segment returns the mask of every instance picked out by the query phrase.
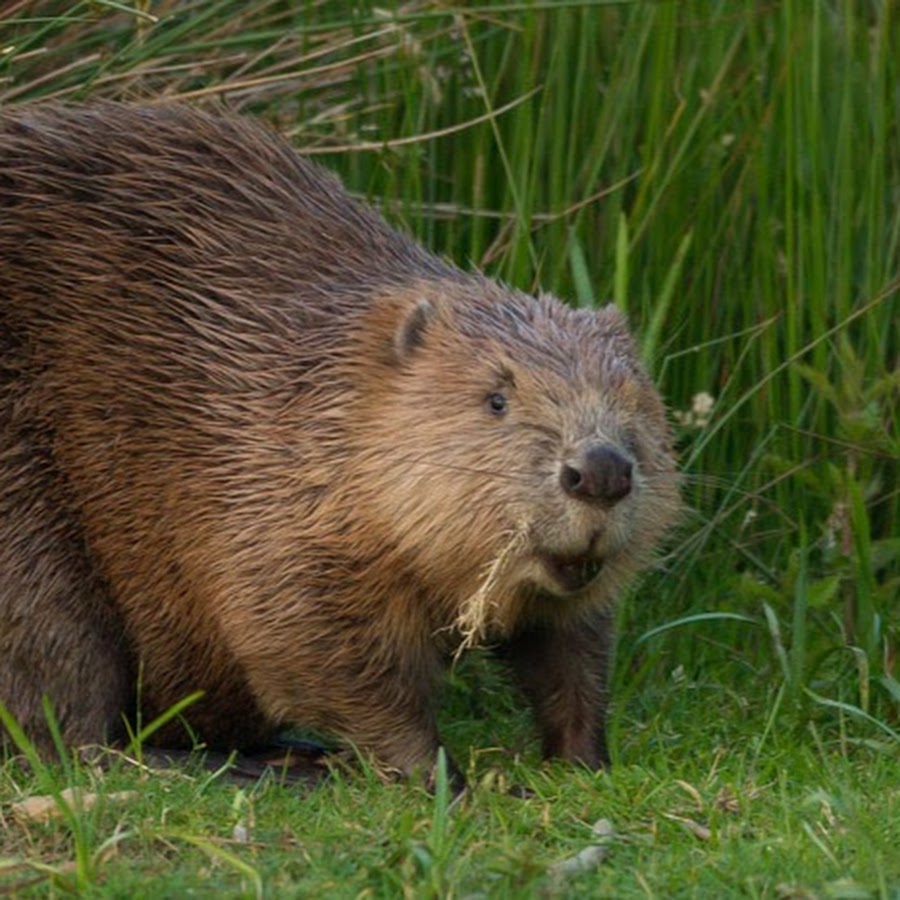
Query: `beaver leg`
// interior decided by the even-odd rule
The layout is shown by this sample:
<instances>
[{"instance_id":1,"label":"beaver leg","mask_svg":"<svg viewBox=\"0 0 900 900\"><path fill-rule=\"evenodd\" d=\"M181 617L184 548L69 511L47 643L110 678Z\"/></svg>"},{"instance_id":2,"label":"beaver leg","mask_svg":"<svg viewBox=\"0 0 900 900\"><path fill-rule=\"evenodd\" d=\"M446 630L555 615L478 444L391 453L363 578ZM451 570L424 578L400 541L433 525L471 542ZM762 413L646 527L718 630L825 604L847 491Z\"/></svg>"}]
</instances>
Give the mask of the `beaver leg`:
<instances>
[{"instance_id":1,"label":"beaver leg","mask_svg":"<svg viewBox=\"0 0 900 900\"><path fill-rule=\"evenodd\" d=\"M366 697L362 694L357 696L358 708L348 719L347 727L340 729L341 736L363 753L370 754L388 777L424 779L427 786L433 789L436 776L436 765L440 741L436 725L432 700L435 689L430 679L424 678L419 684L410 681L403 685L395 684L388 699L380 693ZM447 773L452 790L455 794L464 787L464 778L448 752L446 756ZM386 698L393 702L385 703Z\"/></svg>"},{"instance_id":2,"label":"beaver leg","mask_svg":"<svg viewBox=\"0 0 900 900\"><path fill-rule=\"evenodd\" d=\"M64 505L62 481L54 467L48 445L13 412L22 405L13 403L12 390L0 384L0 698L41 752L51 752L53 745L41 701L45 695L50 698L66 744L79 745L109 741L121 730L121 714L128 706L133 691L128 655L123 645L122 628L114 613L104 585L87 556L77 521Z\"/></svg>"},{"instance_id":3,"label":"beaver leg","mask_svg":"<svg viewBox=\"0 0 900 900\"><path fill-rule=\"evenodd\" d=\"M374 762L385 777L422 779L432 783L440 745L434 702L444 670L438 649L418 637L427 630L417 627L406 641L390 620L376 623L371 617L340 618L341 604L329 602L321 607L322 612L292 629L296 633L317 636L306 646L285 642L284 646L267 644L264 656L242 660L256 695L274 722L304 724L334 736ZM448 774L454 787L463 780L448 757ZM307 597L307 614L319 608ZM408 625L415 617L415 610L402 620Z\"/></svg>"},{"instance_id":4,"label":"beaver leg","mask_svg":"<svg viewBox=\"0 0 900 900\"><path fill-rule=\"evenodd\" d=\"M545 758L558 758L581 763L595 769L610 765L605 732L605 721L608 698L607 680L612 636L612 624L608 613L587 621L581 620L568 627L536 625L515 634L503 650L525 694L533 706L541 738Z\"/></svg>"}]
</instances>

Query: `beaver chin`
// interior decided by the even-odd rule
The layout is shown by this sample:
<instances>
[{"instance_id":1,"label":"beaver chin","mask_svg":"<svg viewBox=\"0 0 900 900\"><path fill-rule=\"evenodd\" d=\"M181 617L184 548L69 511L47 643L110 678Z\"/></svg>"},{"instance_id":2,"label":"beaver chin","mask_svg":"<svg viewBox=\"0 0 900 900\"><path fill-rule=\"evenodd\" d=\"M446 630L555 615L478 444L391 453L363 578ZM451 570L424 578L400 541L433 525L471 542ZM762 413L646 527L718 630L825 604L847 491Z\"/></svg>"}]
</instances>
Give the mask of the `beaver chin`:
<instances>
[{"instance_id":1,"label":"beaver chin","mask_svg":"<svg viewBox=\"0 0 900 900\"><path fill-rule=\"evenodd\" d=\"M569 556L544 554L541 558L543 567L553 585L558 589L553 592L563 595L580 593L584 591L597 580L604 568L604 558L586 554Z\"/></svg>"}]
</instances>

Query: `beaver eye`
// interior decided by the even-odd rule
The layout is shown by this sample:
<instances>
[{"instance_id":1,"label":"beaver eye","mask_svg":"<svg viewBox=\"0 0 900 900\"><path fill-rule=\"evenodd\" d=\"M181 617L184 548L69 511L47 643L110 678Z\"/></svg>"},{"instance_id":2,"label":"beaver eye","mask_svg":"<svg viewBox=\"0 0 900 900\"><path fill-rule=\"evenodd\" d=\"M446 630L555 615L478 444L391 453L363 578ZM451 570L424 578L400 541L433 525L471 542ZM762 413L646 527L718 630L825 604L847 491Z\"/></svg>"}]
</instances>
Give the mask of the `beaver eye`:
<instances>
[{"instance_id":1,"label":"beaver eye","mask_svg":"<svg viewBox=\"0 0 900 900\"><path fill-rule=\"evenodd\" d=\"M497 392L491 392L486 399L486 405L488 409L493 415L500 416L504 415L508 410L508 400L504 394Z\"/></svg>"}]
</instances>

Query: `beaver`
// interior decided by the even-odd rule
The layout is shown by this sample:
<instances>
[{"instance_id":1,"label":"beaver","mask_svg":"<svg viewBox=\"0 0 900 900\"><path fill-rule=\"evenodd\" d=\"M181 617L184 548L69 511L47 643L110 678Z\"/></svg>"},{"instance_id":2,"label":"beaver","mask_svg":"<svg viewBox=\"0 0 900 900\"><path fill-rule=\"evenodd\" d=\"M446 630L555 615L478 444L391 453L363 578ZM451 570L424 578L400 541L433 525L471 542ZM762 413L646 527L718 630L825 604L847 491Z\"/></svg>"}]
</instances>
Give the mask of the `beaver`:
<instances>
[{"instance_id":1,"label":"beaver","mask_svg":"<svg viewBox=\"0 0 900 900\"><path fill-rule=\"evenodd\" d=\"M604 726L614 603L634 574L647 565L679 510L676 466L664 406L643 366L625 320L616 308L575 309L546 294L533 297L443 260L395 229L265 126L240 116L173 105L92 103L5 109L0 116L0 698L38 747L52 744L41 699L48 696L67 744L120 743L135 721L148 722L197 689L203 698L154 736L161 745L247 750L264 746L294 725L335 736L399 774L431 770L440 745L434 706L441 675L461 647L483 643L506 661L534 710L544 754L600 768L609 762Z\"/></svg>"}]
</instances>

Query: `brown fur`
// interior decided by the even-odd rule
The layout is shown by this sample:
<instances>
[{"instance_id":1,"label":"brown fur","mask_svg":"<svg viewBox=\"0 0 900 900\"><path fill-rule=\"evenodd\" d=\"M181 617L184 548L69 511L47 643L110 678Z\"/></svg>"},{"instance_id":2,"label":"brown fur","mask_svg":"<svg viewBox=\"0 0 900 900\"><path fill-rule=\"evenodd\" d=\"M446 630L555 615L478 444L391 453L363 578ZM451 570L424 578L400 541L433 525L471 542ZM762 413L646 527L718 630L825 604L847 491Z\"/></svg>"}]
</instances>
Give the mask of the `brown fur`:
<instances>
[{"instance_id":1,"label":"brown fur","mask_svg":"<svg viewBox=\"0 0 900 900\"><path fill-rule=\"evenodd\" d=\"M298 158L287 143L249 121L179 108L108 105L7 110L0 117L0 697L37 741L47 743L40 697L49 694L70 743L117 741L139 695L145 721L197 688L207 693L187 717L209 747L246 748L263 744L285 725L309 726L339 735L404 773L431 763L438 744L432 700L443 665L461 642L488 641L504 651L535 708L546 753L597 766L606 759L603 723L612 602L652 552L677 511L677 486L665 414L618 311L573 311L549 296L532 298L439 260L348 196L330 175ZM609 446L634 466L629 494L617 502L572 496L561 488L561 468L597 443ZM590 557L604 560L600 575L584 587L564 588L551 570L553 563L575 568ZM189 739L179 725L160 736L172 745ZM509 401L506 413L489 408L499 392Z\"/></svg>"}]
</instances>

